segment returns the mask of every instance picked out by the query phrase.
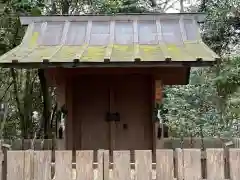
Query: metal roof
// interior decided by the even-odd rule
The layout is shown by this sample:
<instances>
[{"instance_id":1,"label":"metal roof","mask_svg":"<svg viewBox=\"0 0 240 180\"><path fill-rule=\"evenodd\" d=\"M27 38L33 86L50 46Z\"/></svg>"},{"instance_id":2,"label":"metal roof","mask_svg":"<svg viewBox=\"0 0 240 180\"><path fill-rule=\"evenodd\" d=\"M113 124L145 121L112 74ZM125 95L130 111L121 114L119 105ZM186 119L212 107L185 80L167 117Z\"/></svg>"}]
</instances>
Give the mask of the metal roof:
<instances>
[{"instance_id":1,"label":"metal roof","mask_svg":"<svg viewBox=\"0 0 240 180\"><path fill-rule=\"evenodd\" d=\"M45 63L55 64L68 63L94 63L111 62L115 63L134 62L172 62L190 63L195 62L215 62L219 57L208 47L203 43L201 39L197 22L197 14L188 14L168 15L133 15L99 16L59 16L21 17L22 24L29 24L28 28L21 44L12 50L0 57L0 63L5 64L20 63L24 64Z\"/></svg>"}]
</instances>

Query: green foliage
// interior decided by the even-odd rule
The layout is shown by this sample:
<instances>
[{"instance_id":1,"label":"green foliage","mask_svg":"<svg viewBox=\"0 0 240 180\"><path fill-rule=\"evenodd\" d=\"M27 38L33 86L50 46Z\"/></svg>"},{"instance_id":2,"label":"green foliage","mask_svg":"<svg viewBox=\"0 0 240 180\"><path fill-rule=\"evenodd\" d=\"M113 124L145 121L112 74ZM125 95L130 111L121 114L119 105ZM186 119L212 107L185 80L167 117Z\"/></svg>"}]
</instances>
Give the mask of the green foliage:
<instances>
[{"instance_id":1,"label":"green foliage","mask_svg":"<svg viewBox=\"0 0 240 180\"><path fill-rule=\"evenodd\" d=\"M240 58L231 58L223 63L220 71L219 76L215 77L215 73L212 68L204 69L194 69L191 73L191 80L189 85L183 86L174 86L166 88L167 97L165 101L168 112L167 117L169 120L169 125L173 136L179 136L183 135L192 136L239 136L240 134L237 128L240 121L240 112L239 108L240 100L239 94L240 80ZM224 107L219 110L219 97L217 87L221 89L224 101Z\"/></svg>"},{"instance_id":2,"label":"green foliage","mask_svg":"<svg viewBox=\"0 0 240 180\"><path fill-rule=\"evenodd\" d=\"M222 55L228 51L230 51L232 46L236 46L239 42L240 36L240 31L239 16L239 12L240 2L239 0L209 0L207 1L201 1L206 3L204 7L206 7L201 9L201 11L204 11L207 15L207 20L205 24L204 22L204 26L203 37L205 42L212 47L213 50L219 54Z\"/></svg>"}]
</instances>

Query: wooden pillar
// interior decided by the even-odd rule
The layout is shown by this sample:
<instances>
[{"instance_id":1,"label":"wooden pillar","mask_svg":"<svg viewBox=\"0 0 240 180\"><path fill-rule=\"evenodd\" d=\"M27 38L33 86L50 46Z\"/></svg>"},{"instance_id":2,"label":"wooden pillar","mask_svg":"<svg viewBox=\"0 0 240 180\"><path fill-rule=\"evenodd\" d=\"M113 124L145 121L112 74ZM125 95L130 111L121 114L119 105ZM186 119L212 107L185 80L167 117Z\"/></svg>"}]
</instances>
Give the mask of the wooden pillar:
<instances>
[{"instance_id":1,"label":"wooden pillar","mask_svg":"<svg viewBox=\"0 0 240 180\"><path fill-rule=\"evenodd\" d=\"M162 102L163 94L163 88L162 81L158 79L154 79L153 83L154 95L154 103L153 108L154 106L153 113L153 145L154 155L155 157L155 152L157 148L163 148L163 137L164 139L163 132L164 134L163 128L163 124L161 124L160 123L158 119L157 120L157 115L159 107ZM162 131L161 138L159 141L158 136L159 126L161 125Z\"/></svg>"},{"instance_id":2,"label":"wooden pillar","mask_svg":"<svg viewBox=\"0 0 240 180\"><path fill-rule=\"evenodd\" d=\"M112 157L112 153L115 148L116 148L115 143L116 135L115 131L116 127L116 122L114 121L110 121L109 124L110 140L110 157ZM115 106L114 91L113 87L111 85L109 93L109 111L110 113L114 113L115 111ZM110 159L111 161L111 158Z\"/></svg>"},{"instance_id":3,"label":"wooden pillar","mask_svg":"<svg viewBox=\"0 0 240 180\"><path fill-rule=\"evenodd\" d=\"M67 113L67 117L65 121L65 125L66 125L65 129L66 133L65 140L66 148L67 150L71 150L75 149L75 141L74 137L75 137L73 125L73 94L72 81L69 77L66 82L66 101Z\"/></svg>"}]
</instances>

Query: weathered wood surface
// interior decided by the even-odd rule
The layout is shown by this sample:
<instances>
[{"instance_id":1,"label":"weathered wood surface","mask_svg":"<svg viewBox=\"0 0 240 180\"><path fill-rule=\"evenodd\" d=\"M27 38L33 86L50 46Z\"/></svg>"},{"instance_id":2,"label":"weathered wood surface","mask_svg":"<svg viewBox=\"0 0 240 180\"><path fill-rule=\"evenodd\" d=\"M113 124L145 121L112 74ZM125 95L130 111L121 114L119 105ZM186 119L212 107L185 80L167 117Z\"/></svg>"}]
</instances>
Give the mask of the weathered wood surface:
<instances>
[{"instance_id":1,"label":"weathered wood surface","mask_svg":"<svg viewBox=\"0 0 240 180\"><path fill-rule=\"evenodd\" d=\"M72 180L72 152L70 151L56 151L55 158L56 156L55 163L55 179L58 180L62 179L65 180Z\"/></svg>"},{"instance_id":2,"label":"weathered wood surface","mask_svg":"<svg viewBox=\"0 0 240 180\"><path fill-rule=\"evenodd\" d=\"M10 180L23 180L25 179L24 166L24 161L25 157L24 156L25 152L23 151L9 151L8 153L7 162L8 160L7 167L7 179ZM27 172L26 174L28 174Z\"/></svg>"},{"instance_id":3,"label":"weathered wood surface","mask_svg":"<svg viewBox=\"0 0 240 180\"><path fill-rule=\"evenodd\" d=\"M152 152L150 151L145 151L137 150L139 151L135 151L135 179L138 180L151 180L152 178Z\"/></svg>"},{"instance_id":4,"label":"weathered wood surface","mask_svg":"<svg viewBox=\"0 0 240 180\"><path fill-rule=\"evenodd\" d=\"M51 151L34 151L33 160L33 179L36 180L50 180L51 178ZM28 152L31 153L31 152L32 151Z\"/></svg>"},{"instance_id":5,"label":"weathered wood surface","mask_svg":"<svg viewBox=\"0 0 240 180\"><path fill-rule=\"evenodd\" d=\"M200 149L177 149L175 151L167 149L156 150L156 165L153 166L152 159L152 152L148 150L139 150L135 151L135 161L132 165L130 162L130 151L113 151L113 166L109 161L109 151L103 150L98 151L97 166L94 166L93 155L93 151L76 151L76 162L73 163L71 151L55 151L55 162L51 162L51 151L8 151L7 162L7 180L87 180L156 180L184 180L202 180L202 167L205 168L207 173L204 179L209 180L223 180L227 179L236 180L240 180L240 149L229 149L229 166L226 167L230 173L230 177L226 177L224 162L224 149L206 149L206 167L201 166L201 154ZM54 172L54 176L50 175Z\"/></svg>"},{"instance_id":6,"label":"weathered wood surface","mask_svg":"<svg viewBox=\"0 0 240 180\"><path fill-rule=\"evenodd\" d=\"M206 156L207 164L207 174L208 180L223 180L224 178L224 153L223 149L207 149L206 152L207 158Z\"/></svg>"},{"instance_id":7,"label":"weathered wood surface","mask_svg":"<svg viewBox=\"0 0 240 180\"><path fill-rule=\"evenodd\" d=\"M93 151L77 151L76 154L76 179L79 180L85 180L89 179L90 180L94 178L93 163Z\"/></svg>"},{"instance_id":8,"label":"weathered wood surface","mask_svg":"<svg viewBox=\"0 0 240 180\"><path fill-rule=\"evenodd\" d=\"M172 180L174 177L174 170L173 155L173 151L171 150L157 150L156 153L156 178L160 180L161 179L168 180Z\"/></svg>"},{"instance_id":9,"label":"weathered wood surface","mask_svg":"<svg viewBox=\"0 0 240 180\"><path fill-rule=\"evenodd\" d=\"M230 179L233 180L239 180L240 178L240 149L230 149L229 152L229 159L230 175Z\"/></svg>"},{"instance_id":10,"label":"weathered wood surface","mask_svg":"<svg viewBox=\"0 0 240 180\"><path fill-rule=\"evenodd\" d=\"M129 180L131 179L131 175L130 158L130 151L114 151L113 154L113 179L116 180Z\"/></svg>"}]
</instances>

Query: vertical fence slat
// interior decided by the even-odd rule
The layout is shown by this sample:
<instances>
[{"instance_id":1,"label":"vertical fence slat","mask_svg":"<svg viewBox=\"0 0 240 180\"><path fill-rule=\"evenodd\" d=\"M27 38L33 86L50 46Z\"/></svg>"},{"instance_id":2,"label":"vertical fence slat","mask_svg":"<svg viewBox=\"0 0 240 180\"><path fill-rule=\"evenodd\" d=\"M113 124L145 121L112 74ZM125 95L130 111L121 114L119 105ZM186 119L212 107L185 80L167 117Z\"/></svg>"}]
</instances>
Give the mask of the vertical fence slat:
<instances>
[{"instance_id":1,"label":"vertical fence slat","mask_svg":"<svg viewBox=\"0 0 240 180\"><path fill-rule=\"evenodd\" d=\"M177 148L176 151L176 162L175 160L176 164L176 169L177 179L179 180L183 180L184 178L183 161L184 163L183 158L183 150L179 148Z\"/></svg>"},{"instance_id":2,"label":"vertical fence slat","mask_svg":"<svg viewBox=\"0 0 240 180\"><path fill-rule=\"evenodd\" d=\"M136 180L152 180L152 152L147 150L136 150L135 153L135 170Z\"/></svg>"},{"instance_id":3,"label":"vertical fence slat","mask_svg":"<svg viewBox=\"0 0 240 180\"><path fill-rule=\"evenodd\" d=\"M34 180L50 180L51 178L51 151L34 151L34 159L33 157L34 163L33 167L34 169Z\"/></svg>"},{"instance_id":4,"label":"vertical fence slat","mask_svg":"<svg viewBox=\"0 0 240 180\"><path fill-rule=\"evenodd\" d=\"M109 180L110 179L109 174L109 161L110 163L109 151L107 150L105 150L103 154L103 180Z\"/></svg>"},{"instance_id":5,"label":"vertical fence slat","mask_svg":"<svg viewBox=\"0 0 240 180\"><path fill-rule=\"evenodd\" d=\"M157 179L168 180L173 180L174 176L174 172L173 155L173 150L157 150L156 153L156 175Z\"/></svg>"},{"instance_id":6,"label":"vertical fence slat","mask_svg":"<svg viewBox=\"0 0 240 180\"><path fill-rule=\"evenodd\" d=\"M97 171L98 169L97 180L103 180L104 178L103 179L104 174L103 176L104 170L104 166L103 168L104 162L103 164L104 158L104 150L98 150L97 153L97 159L98 163L97 161L98 164Z\"/></svg>"},{"instance_id":7,"label":"vertical fence slat","mask_svg":"<svg viewBox=\"0 0 240 180\"><path fill-rule=\"evenodd\" d=\"M93 173L93 151L89 150L90 151L76 151L76 168L77 180L86 180L86 179L90 180L94 178Z\"/></svg>"},{"instance_id":8,"label":"vertical fence slat","mask_svg":"<svg viewBox=\"0 0 240 180\"><path fill-rule=\"evenodd\" d=\"M207 149L206 151L207 169L207 180L214 180L218 179L219 180L223 180L224 178L224 153L223 149Z\"/></svg>"},{"instance_id":9,"label":"vertical fence slat","mask_svg":"<svg viewBox=\"0 0 240 180\"><path fill-rule=\"evenodd\" d=\"M97 153L98 161L98 166L97 170L98 170L97 176L97 180L109 180L109 151L107 150L98 150L98 155Z\"/></svg>"},{"instance_id":10,"label":"vertical fence slat","mask_svg":"<svg viewBox=\"0 0 240 180\"><path fill-rule=\"evenodd\" d=\"M56 159L55 160L55 180L72 180L72 151L56 151L55 154Z\"/></svg>"},{"instance_id":11,"label":"vertical fence slat","mask_svg":"<svg viewBox=\"0 0 240 180\"><path fill-rule=\"evenodd\" d=\"M8 160L7 167L7 180L24 180L24 152L22 151L8 151L7 162Z\"/></svg>"},{"instance_id":12,"label":"vertical fence slat","mask_svg":"<svg viewBox=\"0 0 240 180\"><path fill-rule=\"evenodd\" d=\"M113 154L113 164L114 162L113 169L113 179L116 180L130 180L131 175L130 162L130 151L114 151Z\"/></svg>"},{"instance_id":13,"label":"vertical fence slat","mask_svg":"<svg viewBox=\"0 0 240 180\"><path fill-rule=\"evenodd\" d=\"M21 151L24 152L24 179L27 180L32 180L33 178L33 170L32 172L33 168L32 170L33 166L33 159L34 151L33 150L29 151Z\"/></svg>"},{"instance_id":14,"label":"vertical fence slat","mask_svg":"<svg viewBox=\"0 0 240 180\"><path fill-rule=\"evenodd\" d=\"M201 179L201 153L200 149L183 149L183 170L184 180L197 180Z\"/></svg>"},{"instance_id":15,"label":"vertical fence slat","mask_svg":"<svg viewBox=\"0 0 240 180\"><path fill-rule=\"evenodd\" d=\"M240 178L240 149L229 149L229 158L230 174L230 179L233 180L239 180Z\"/></svg>"}]
</instances>

